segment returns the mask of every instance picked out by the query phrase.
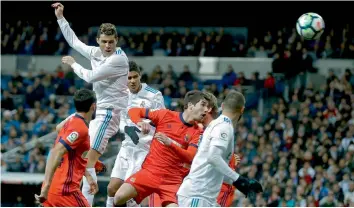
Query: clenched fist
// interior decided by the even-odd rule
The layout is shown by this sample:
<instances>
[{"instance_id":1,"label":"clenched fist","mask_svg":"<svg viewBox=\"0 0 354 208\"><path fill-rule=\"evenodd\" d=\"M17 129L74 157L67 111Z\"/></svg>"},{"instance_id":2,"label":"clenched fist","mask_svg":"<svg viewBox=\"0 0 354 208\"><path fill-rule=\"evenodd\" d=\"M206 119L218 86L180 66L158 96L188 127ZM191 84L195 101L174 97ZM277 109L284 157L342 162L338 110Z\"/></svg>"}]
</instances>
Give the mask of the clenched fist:
<instances>
[{"instance_id":1,"label":"clenched fist","mask_svg":"<svg viewBox=\"0 0 354 208\"><path fill-rule=\"evenodd\" d=\"M74 58L70 56L64 56L62 59L62 63L70 65L70 66L76 62Z\"/></svg>"},{"instance_id":2,"label":"clenched fist","mask_svg":"<svg viewBox=\"0 0 354 208\"><path fill-rule=\"evenodd\" d=\"M62 18L63 18L63 14L64 6L60 3L55 3L51 5L53 6L51 7L55 8L55 14L58 20Z\"/></svg>"}]
</instances>

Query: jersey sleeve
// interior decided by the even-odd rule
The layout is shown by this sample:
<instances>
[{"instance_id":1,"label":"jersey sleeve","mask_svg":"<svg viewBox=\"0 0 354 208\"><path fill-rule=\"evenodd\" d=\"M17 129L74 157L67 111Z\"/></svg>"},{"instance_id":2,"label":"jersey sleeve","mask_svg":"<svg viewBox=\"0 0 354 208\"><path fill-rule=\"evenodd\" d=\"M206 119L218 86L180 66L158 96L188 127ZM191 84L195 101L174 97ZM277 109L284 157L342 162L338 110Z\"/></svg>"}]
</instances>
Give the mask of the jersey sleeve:
<instances>
[{"instance_id":1,"label":"jersey sleeve","mask_svg":"<svg viewBox=\"0 0 354 208\"><path fill-rule=\"evenodd\" d=\"M127 58L123 55L118 54L116 55L111 55L114 57L111 57L103 64L93 70L90 70L86 69L79 64L75 62L71 66L74 70L75 73L82 79L89 83L91 83L103 80L112 77L117 77L122 76L127 74L129 70L129 66Z\"/></svg>"},{"instance_id":2,"label":"jersey sleeve","mask_svg":"<svg viewBox=\"0 0 354 208\"><path fill-rule=\"evenodd\" d=\"M65 132L62 137L59 138L59 142L63 144L66 148L68 151L76 149L78 146L84 142L88 135L88 131L81 128L75 125L72 126L74 127L69 127Z\"/></svg>"},{"instance_id":3,"label":"jersey sleeve","mask_svg":"<svg viewBox=\"0 0 354 208\"><path fill-rule=\"evenodd\" d=\"M128 110L128 114L130 118L130 120L136 124L140 122L144 119L148 119L152 121L155 125L161 121L164 117L166 114L168 110L164 109L157 110L145 108L132 108Z\"/></svg>"},{"instance_id":4,"label":"jersey sleeve","mask_svg":"<svg viewBox=\"0 0 354 208\"><path fill-rule=\"evenodd\" d=\"M67 42L70 46L81 54L88 59L90 59L92 52L93 51L95 47L91 46L88 46L79 40L73 30L71 29L69 24L65 18L60 18L62 19L57 20L58 23L63 35Z\"/></svg>"},{"instance_id":5,"label":"jersey sleeve","mask_svg":"<svg viewBox=\"0 0 354 208\"><path fill-rule=\"evenodd\" d=\"M229 125L225 123L221 123L214 126L210 133L211 142L210 145L213 146L221 147L221 148L226 150L228 146L231 139L233 139L232 130L231 132L232 126Z\"/></svg>"},{"instance_id":6,"label":"jersey sleeve","mask_svg":"<svg viewBox=\"0 0 354 208\"><path fill-rule=\"evenodd\" d=\"M159 91L154 97L154 105L153 109L165 109L164 99L162 93Z\"/></svg>"}]
</instances>

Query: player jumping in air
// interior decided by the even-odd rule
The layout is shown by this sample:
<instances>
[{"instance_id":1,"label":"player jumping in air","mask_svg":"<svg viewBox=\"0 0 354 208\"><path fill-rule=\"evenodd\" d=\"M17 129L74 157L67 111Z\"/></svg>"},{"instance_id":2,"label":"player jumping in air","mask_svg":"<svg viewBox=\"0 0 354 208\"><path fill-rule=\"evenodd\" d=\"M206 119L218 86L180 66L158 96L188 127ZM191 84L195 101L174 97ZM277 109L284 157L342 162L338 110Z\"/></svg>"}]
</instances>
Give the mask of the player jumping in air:
<instances>
[{"instance_id":1,"label":"player jumping in air","mask_svg":"<svg viewBox=\"0 0 354 208\"><path fill-rule=\"evenodd\" d=\"M81 42L70 27L63 15L64 6L58 2L51 5L55 10L57 21L65 38L69 45L85 57L91 61L92 70L86 69L76 62L72 56L66 56L62 58L62 62L71 66L76 74L82 79L89 83L93 83L93 89L97 96L97 103L96 118L90 122L89 134L90 136L90 150L87 156L88 160L87 166L87 170L96 182L97 178L94 167L99 158L104 152L108 143L108 140L118 132L119 124L119 116L121 111L127 108L128 98L128 90L127 86L129 66L127 57L121 48L116 48L118 38L116 29L114 25L109 23L105 23L101 25L98 31L96 40L100 47L88 46ZM83 194L92 206L94 196L89 194L89 186L85 178L83 181Z\"/></svg>"},{"instance_id":2,"label":"player jumping in air","mask_svg":"<svg viewBox=\"0 0 354 208\"><path fill-rule=\"evenodd\" d=\"M150 150L142 166L141 170L129 177L116 193L114 200L115 206L123 206L129 199L134 198L138 204L145 198L153 193L157 193L161 200L163 206L177 206L176 192L183 179L184 173L184 165L191 162L197 150L197 146L200 135L200 129L194 124L203 120L208 110L208 101L204 93L198 91L188 92L185 97L184 104L184 112L176 112L168 110L152 110L141 108L131 108L128 113L132 121L142 128L142 132L145 133L149 131L150 125L142 120L144 118L149 118L156 127L156 132L161 132L165 134L171 139L172 143L169 147L166 146L156 139L152 140Z\"/></svg>"},{"instance_id":3,"label":"player jumping in air","mask_svg":"<svg viewBox=\"0 0 354 208\"><path fill-rule=\"evenodd\" d=\"M233 185L245 195L250 196L263 191L261 186L256 180L249 180L245 177L241 176L228 166L228 163L233 156L234 148L234 129L233 127L243 114L245 102L245 98L241 93L234 91L230 91L226 97L222 105L222 114L216 119L211 122L205 130L201 138L198 151L192 163L190 172L184 180L177 193L179 206L186 207L210 207L217 206L217 198L224 180Z\"/></svg>"},{"instance_id":4,"label":"player jumping in air","mask_svg":"<svg viewBox=\"0 0 354 208\"><path fill-rule=\"evenodd\" d=\"M113 207L113 203L114 195L127 178L142 168L140 167L149 151L152 138L155 131L151 129L150 130L149 134L145 135L138 133L140 131L132 121L131 122L128 116L128 109L130 108L137 107L151 109L165 109L163 96L161 92L152 88L146 84L140 81L141 76L139 66L134 62L130 60L129 65L130 71L128 77L128 86L130 91L129 95L128 108L122 112L120 119L120 131L125 133L125 138L119 151L111 175L111 179L107 189L108 194L107 203L106 202L107 207ZM127 205L130 206L136 205L131 199Z\"/></svg>"},{"instance_id":5,"label":"player jumping in air","mask_svg":"<svg viewBox=\"0 0 354 208\"><path fill-rule=\"evenodd\" d=\"M84 175L86 175L90 185L90 194L95 194L98 190L97 184L86 170L87 159L85 159L86 155L90 149L90 142L88 128L89 123L96 108L96 98L93 91L87 89L83 89L76 92L74 96L74 104L77 112L68 120L60 130L46 165L45 176L40 195L35 195L36 200L44 206L47 207L86 207L90 206L80 190L80 183Z\"/></svg>"}]
</instances>

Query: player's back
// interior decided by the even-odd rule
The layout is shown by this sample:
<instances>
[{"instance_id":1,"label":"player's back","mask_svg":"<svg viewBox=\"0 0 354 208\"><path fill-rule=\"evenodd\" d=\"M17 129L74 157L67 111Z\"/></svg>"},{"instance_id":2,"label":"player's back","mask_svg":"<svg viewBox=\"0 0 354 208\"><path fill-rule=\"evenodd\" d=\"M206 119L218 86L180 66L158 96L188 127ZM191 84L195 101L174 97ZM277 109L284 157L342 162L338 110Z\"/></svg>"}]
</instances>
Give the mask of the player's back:
<instances>
[{"instance_id":1,"label":"player's back","mask_svg":"<svg viewBox=\"0 0 354 208\"><path fill-rule=\"evenodd\" d=\"M53 194L62 195L68 195L72 192L76 191L80 191L80 183L83 176L85 172L86 168L87 161L86 156L90 148L90 143L88 133L88 125L82 117L76 114L76 115L69 119L59 133L54 145L60 142L65 146L68 151L63 156L61 163L54 173L53 180L49 192Z\"/></svg>"},{"instance_id":2,"label":"player's back","mask_svg":"<svg viewBox=\"0 0 354 208\"><path fill-rule=\"evenodd\" d=\"M207 200L212 204L214 204L219 193L222 185L224 176L213 167L208 161L208 152L213 138L213 135L218 134L220 131L217 129L226 129L222 132L228 132L233 135L233 129L232 124L230 119L222 115L216 119L209 124L200 140L198 151L192 163L190 171L188 175L184 180L177 194L186 197L198 197L203 198ZM229 140L229 144L227 149L222 156L228 164L234 151L233 140ZM224 135L224 133L221 135L216 135L226 139L227 139L228 135Z\"/></svg>"},{"instance_id":3,"label":"player's back","mask_svg":"<svg viewBox=\"0 0 354 208\"><path fill-rule=\"evenodd\" d=\"M181 180L185 173L184 166L185 168L185 163L170 147L166 146L158 141L157 139L153 139L151 145L150 150L143 164L142 168L147 169L154 174L161 174L172 179ZM196 145L200 135L200 131L197 125L193 125L188 123L184 120L181 112L177 112L168 110L160 110L164 114L156 125L156 132L161 132L171 139L174 144L184 149L187 149L189 145Z\"/></svg>"},{"instance_id":4,"label":"player's back","mask_svg":"<svg viewBox=\"0 0 354 208\"><path fill-rule=\"evenodd\" d=\"M112 62L112 60L118 58L114 56L122 56L124 61L126 59L126 74L122 76L118 76L118 75L99 81L93 83L93 90L95 91L97 98L97 108L113 108L126 109L128 100L128 96L129 90L127 86L129 69L128 59L125 53L121 48L117 48L115 53L108 57L104 57L99 47L93 47L90 58L92 69L93 71L102 65L108 62Z\"/></svg>"},{"instance_id":5,"label":"player's back","mask_svg":"<svg viewBox=\"0 0 354 208\"><path fill-rule=\"evenodd\" d=\"M120 132L124 132L125 125L126 126L136 126L130 119L128 115L128 110L131 108L137 107L151 109L165 109L164 105L163 100L156 99L157 95L162 97L162 93L159 91L150 87L150 86L145 83L142 83L142 85L141 90L137 93L136 94L129 92L128 107L125 109L121 111L120 120ZM148 151L150 147L152 136L154 134L154 130L147 135L145 135L139 134L140 138L139 141L139 145L143 145L141 147L147 150ZM125 138L125 139L122 143L122 145L133 145L135 146L132 140L130 139ZM157 102L161 102L162 103L157 103ZM148 120L145 121L149 122Z\"/></svg>"}]
</instances>

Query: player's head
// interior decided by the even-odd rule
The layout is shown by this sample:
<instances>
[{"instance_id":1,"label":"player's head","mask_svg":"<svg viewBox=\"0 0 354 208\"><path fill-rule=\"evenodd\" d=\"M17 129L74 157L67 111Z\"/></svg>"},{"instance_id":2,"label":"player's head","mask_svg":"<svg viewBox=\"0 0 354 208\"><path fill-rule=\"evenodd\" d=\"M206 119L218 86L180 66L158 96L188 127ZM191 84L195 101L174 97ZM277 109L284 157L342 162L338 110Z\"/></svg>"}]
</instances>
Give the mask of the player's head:
<instances>
[{"instance_id":1,"label":"player's head","mask_svg":"<svg viewBox=\"0 0 354 208\"><path fill-rule=\"evenodd\" d=\"M218 116L218 103L217 99L213 94L208 92L204 92L205 94L205 95L209 101L209 105L208 116L210 116L213 118L211 119L216 119Z\"/></svg>"},{"instance_id":2,"label":"player's head","mask_svg":"<svg viewBox=\"0 0 354 208\"><path fill-rule=\"evenodd\" d=\"M224 114L231 118L233 121L237 121L241 118L244 111L245 105L245 98L242 93L238 92L234 90L230 90L232 91L229 91L222 104L222 106L221 104L223 114Z\"/></svg>"},{"instance_id":3,"label":"player's head","mask_svg":"<svg viewBox=\"0 0 354 208\"><path fill-rule=\"evenodd\" d=\"M209 108L209 100L207 96L202 92L197 90L192 90L194 91L190 91L185 95L184 102L184 113L187 113L189 117L193 119L194 121L201 122L204 118L208 112Z\"/></svg>"},{"instance_id":4,"label":"player's head","mask_svg":"<svg viewBox=\"0 0 354 208\"><path fill-rule=\"evenodd\" d=\"M133 61L129 61L129 66L128 83L128 87L131 93L138 93L141 88L141 74L140 67Z\"/></svg>"},{"instance_id":5,"label":"player's head","mask_svg":"<svg viewBox=\"0 0 354 208\"><path fill-rule=\"evenodd\" d=\"M110 23L102 23L97 33L97 37L96 40L104 56L108 56L114 53L115 51L118 40L118 36L115 25L114 25Z\"/></svg>"},{"instance_id":6,"label":"player's head","mask_svg":"<svg viewBox=\"0 0 354 208\"><path fill-rule=\"evenodd\" d=\"M74 95L74 103L76 111L76 112L80 113L84 113L92 116L94 113L96 109L96 98L95 94L92 90L86 89L81 89L77 91L76 91Z\"/></svg>"}]
</instances>

